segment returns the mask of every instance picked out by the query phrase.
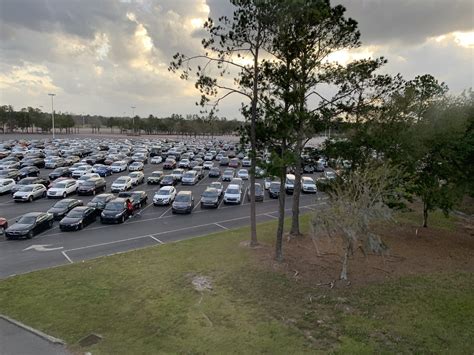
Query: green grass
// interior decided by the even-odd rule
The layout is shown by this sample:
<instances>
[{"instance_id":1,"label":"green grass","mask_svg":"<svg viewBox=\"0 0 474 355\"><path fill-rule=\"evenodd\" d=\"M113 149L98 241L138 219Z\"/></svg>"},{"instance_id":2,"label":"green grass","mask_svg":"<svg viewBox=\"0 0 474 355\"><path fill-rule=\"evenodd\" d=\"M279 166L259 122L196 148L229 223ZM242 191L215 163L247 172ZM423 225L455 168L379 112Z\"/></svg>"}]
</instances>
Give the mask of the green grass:
<instances>
[{"instance_id":1,"label":"green grass","mask_svg":"<svg viewBox=\"0 0 474 355\"><path fill-rule=\"evenodd\" d=\"M0 312L64 340L75 350L97 354L213 353L217 354L242 353L295 354L322 352L361 353L384 352L429 352L472 353L474 346L470 333L474 327L474 279L473 274L436 275L403 279L395 282L358 289L330 290L298 282L259 264L253 256L255 252L238 245L248 238L248 229L244 228L178 243L164 245L14 277L0 282ZM213 291L201 294L194 290L191 284L192 275L204 275L213 278ZM77 343L80 339L92 332L103 335L104 341L82 350ZM273 238L276 226L273 222L259 225L259 238L268 244ZM304 228L308 227L308 217L303 219Z\"/></svg>"}]
</instances>

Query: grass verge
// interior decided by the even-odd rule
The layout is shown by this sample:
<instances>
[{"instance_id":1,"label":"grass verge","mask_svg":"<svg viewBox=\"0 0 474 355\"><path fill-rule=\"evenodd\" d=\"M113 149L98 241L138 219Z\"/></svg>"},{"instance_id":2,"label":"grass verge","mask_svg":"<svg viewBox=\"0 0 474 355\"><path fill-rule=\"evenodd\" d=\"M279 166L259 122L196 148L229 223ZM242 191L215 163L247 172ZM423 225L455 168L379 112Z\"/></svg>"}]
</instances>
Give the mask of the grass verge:
<instances>
[{"instance_id":1,"label":"grass verge","mask_svg":"<svg viewBox=\"0 0 474 355\"><path fill-rule=\"evenodd\" d=\"M14 277L0 282L0 312L67 341L73 351L90 351L95 354L204 353L256 353L293 354L323 352L438 352L471 353L474 346L470 333L474 327L474 276L468 273L405 278L397 281L358 289L329 290L299 282L259 265L251 250L240 246L240 242L248 239L248 227L178 243L164 245ZM190 282L197 275L209 276L213 283L212 291L197 292ZM259 225L260 240L268 244L273 238L277 224L272 222ZM92 332L105 337L100 343L81 349L77 342ZM308 216L302 219L303 229L308 228Z\"/></svg>"}]
</instances>

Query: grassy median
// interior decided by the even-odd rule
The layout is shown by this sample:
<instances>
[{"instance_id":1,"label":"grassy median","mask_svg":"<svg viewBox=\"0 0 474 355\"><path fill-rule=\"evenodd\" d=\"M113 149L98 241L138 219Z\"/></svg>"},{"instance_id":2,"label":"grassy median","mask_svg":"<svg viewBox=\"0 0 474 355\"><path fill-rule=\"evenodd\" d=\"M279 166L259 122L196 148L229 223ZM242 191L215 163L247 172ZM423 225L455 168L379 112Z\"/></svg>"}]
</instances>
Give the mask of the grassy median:
<instances>
[{"instance_id":1,"label":"grassy median","mask_svg":"<svg viewBox=\"0 0 474 355\"><path fill-rule=\"evenodd\" d=\"M474 326L474 278L472 273L455 273L408 277L386 283L357 288L331 289L297 281L260 263L253 250L241 246L241 242L248 239L248 228L243 228L183 242L164 245L14 277L0 282L0 312L66 341L72 350L80 352L90 351L95 354L210 353L254 353L293 354L321 352L431 352L472 353L474 346L471 332ZM259 225L259 239L268 244L272 242L276 226L273 222ZM193 289L192 280L197 276L207 276L212 283L212 289L200 292ZM104 339L97 344L82 349L77 341L91 333L100 334ZM304 217L303 225L308 228L308 218Z\"/></svg>"}]
</instances>

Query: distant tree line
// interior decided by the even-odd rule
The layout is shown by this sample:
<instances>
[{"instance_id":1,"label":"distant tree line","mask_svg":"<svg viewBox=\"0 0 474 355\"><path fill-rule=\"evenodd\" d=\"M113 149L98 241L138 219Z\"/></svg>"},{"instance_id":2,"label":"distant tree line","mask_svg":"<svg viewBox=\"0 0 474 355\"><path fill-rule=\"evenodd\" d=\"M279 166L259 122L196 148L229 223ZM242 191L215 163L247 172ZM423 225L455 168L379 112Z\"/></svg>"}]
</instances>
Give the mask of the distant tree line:
<instances>
[{"instance_id":1,"label":"distant tree line","mask_svg":"<svg viewBox=\"0 0 474 355\"><path fill-rule=\"evenodd\" d=\"M196 136L201 135L227 135L236 133L241 125L239 121L215 117L217 116L204 117L197 115L185 115L173 114L168 117L161 118L151 115L145 118L136 117L107 117L96 115L79 115L68 113L55 112L55 130L61 133L70 133L80 127L89 127L93 133L100 133L102 128L109 128L111 133L132 134L166 134ZM50 132L52 128L51 113L45 112L38 108L29 107L16 110L10 105L2 105L0 109L0 130L4 133L10 132L37 133Z\"/></svg>"}]
</instances>

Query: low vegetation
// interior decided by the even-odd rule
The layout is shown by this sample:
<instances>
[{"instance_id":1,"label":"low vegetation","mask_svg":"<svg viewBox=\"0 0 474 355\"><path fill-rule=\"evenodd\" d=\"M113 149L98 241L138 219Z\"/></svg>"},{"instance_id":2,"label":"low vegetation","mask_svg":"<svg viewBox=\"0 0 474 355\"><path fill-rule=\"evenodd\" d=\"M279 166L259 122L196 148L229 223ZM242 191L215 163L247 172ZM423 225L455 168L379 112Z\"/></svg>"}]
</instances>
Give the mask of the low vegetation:
<instances>
[{"instance_id":1,"label":"low vegetation","mask_svg":"<svg viewBox=\"0 0 474 355\"><path fill-rule=\"evenodd\" d=\"M471 353L474 345L470 332L474 325L474 274L452 270L420 276L398 277L389 281L349 287L332 288L320 285L313 279L299 278L272 266L281 267L281 263L261 262L265 249L273 250L271 244L277 225L273 222L259 225L262 247L255 249L244 248L242 241L248 240L248 227L183 242L164 245L14 277L0 282L0 312L65 340L73 351L90 351L95 354L176 353L270 353L275 354L329 352L430 352ZM100 334L104 339L97 344L82 349L77 342L91 333ZM302 233L309 233L309 215L302 218ZM338 274L340 265L333 269Z\"/></svg>"}]
</instances>

